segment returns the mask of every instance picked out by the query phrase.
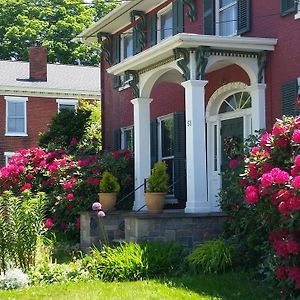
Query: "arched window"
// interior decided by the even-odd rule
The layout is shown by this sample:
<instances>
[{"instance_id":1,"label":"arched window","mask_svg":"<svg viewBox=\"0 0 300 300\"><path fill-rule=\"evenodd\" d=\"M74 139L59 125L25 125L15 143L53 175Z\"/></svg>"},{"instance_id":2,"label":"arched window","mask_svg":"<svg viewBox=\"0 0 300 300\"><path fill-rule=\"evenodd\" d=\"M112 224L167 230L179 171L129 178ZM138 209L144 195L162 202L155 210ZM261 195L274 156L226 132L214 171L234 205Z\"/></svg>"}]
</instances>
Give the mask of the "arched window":
<instances>
[{"instance_id":1,"label":"arched window","mask_svg":"<svg viewBox=\"0 0 300 300\"><path fill-rule=\"evenodd\" d=\"M240 92L230 96L224 100L220 107L219 112L220 113L232 112L237 110L250 108L251 106L251 97L249 93L247 92Z\"/></svg>"}]
</instances>

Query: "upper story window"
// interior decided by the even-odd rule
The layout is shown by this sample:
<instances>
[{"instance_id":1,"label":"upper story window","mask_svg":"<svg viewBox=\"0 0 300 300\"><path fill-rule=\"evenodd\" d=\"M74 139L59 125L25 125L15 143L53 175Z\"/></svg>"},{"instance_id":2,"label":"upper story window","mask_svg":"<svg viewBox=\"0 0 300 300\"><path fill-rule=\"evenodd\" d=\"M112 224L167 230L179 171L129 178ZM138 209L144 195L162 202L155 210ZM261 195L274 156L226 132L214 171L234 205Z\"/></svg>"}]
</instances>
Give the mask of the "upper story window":
<instances>
[{"instance_id":1,"label":"upper story window","mask_svg":"<svg viewBox=\"0 0 300 300\"><path fill-rule=\"evenodd\" d=\"M78 101L79 100L62 99L57 99L56 101L58 104L58 112L62 111L63 109L73 111L75 111L77 107Z\"/></svg>"},{"instance_id":2,"label":"upper story window","mask_svg":"<svg viewBox=\"0 0 300 300\"><path fill-rule=\"evenodd\" d=\"M295 19L299 19L300 17L300 2L297 0L281 0L280 2L281 16L285 16L290 14L291 13L296 13L295 15Z\"/></svg>"},{"instance_id":3,"label":"upper story window","mask_svg":"<svg viewBox=\"0 0 300 300\"><path fill-rule=\"evenodd\" d=\"M29 98L25 97L5 97L6 103L6 136L27 136L27 115L26 109L27 111L27 106L26 104Z\"/></svg>"},{"instance_id":4,"label":"upper story window","mask_svg":"<svg viewBox=\"0 0 300 300\"><path fill-rule=\"evenodd\" d=\"M235 0L217 0L216 2L217 6L216 15L216 31L217 35L224 36L232 36L237 34L237 1Z\"/></svg>"},{"instance_id":5,"label":"upper story window","mask_svg":"<svg viewBox=\"0 0 300 300\"><path fill-rule=\"evenodd\" d=\"M121 48L122 54L121 52L122 59L125 59L133 55L133 39L132 32L127 32L122 35L122 43Z\"/></svg>"},{"instance_id":6,"label":"upper story window","mask_svg":"<svg viewBox=\"0 0 300 300\"><path fill-rule=\"evenodd\" d=\"M172 7L173 6L169 5L167 7L162 10L158 13L158 36L158 41L162 40L173 35L173 16Z\"/></svg>"}]
</instances>

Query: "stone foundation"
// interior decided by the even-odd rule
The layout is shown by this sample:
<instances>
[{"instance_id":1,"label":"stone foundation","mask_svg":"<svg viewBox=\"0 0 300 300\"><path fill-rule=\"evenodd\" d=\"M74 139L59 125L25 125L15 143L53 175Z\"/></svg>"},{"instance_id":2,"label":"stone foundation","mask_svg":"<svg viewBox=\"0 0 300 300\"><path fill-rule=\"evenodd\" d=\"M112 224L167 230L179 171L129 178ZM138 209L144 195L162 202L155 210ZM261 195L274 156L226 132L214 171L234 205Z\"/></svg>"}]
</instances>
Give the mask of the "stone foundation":
<instances>
[{"instance_id":1,"label":"stone foundation","mask_svg":"<svg viewBox=\"0 0 300 300\"><path fill-rule=\"evenodd\" d=\"M150 241L175 241L183 244L191 250L201 243L218 237L222 234L225 217L225 213L215 213L189 214L182 212L165 212L161 214L150 214L146 212L141 212L137 213L125 211L114 211L109 213L106 217L100 220L103 223L109 242L120 240L135 242ZM81 247L82 251L87 252L93 244L98 248L104 239L98 217L96 212L86 212L81 214L81 229L80 233Z\"/></svg>"}]
</instances>

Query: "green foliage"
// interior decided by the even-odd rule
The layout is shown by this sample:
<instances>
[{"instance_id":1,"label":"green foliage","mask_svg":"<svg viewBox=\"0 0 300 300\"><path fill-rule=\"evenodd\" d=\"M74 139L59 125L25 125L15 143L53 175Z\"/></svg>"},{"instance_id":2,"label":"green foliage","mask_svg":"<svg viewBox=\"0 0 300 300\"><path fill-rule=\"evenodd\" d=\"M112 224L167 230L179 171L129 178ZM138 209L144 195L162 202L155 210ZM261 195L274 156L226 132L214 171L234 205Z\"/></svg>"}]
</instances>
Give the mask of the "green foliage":
<instances>
[{"instance_id":1,"label":"green foliage","mask_svg":"<svg viewBox=\"0 0 300 300\"><path fill-rule=\"evenodd\" d=\"M118 182L116 177L109 172L107 171L105 171L100 182L100 192L103 193L118 193L120 190L120 186Z\"/></svg>"},{"instance_id":2,"label":"green foliage","mask_svg":"<svg viewBox=\"0 0 300 300\"><path fill-rule=\"evenodd\" d=\"M216 239L218 240L208 241L203 244L199 245L186 259L189 265L192 269L198 273L223 273L232 267L232 257L234 250L233 244L226 244L223 239Z\"/></svg>"},{"instance_id":3,"label":"green foliage","mask_svg":"<svg viewBox=\"0 0 300 300\"><path fill-rule=\"evenodd\" d=\"M88 268L93 277L97 277L105 281L126 281L139 280L163 276L169 274L175 275L181 268L181 264L183 260L183 246L173 243L145 243L141 244L129 243L125 243L115 248L105 246L102 252L97 249L94 249L93 253L83 259L83 265Z\"/></svg>"},{"instance_id":4,"label":"green foliage","mask_svg":"<svg viewBox=\"0 0 300 300\"><path fill-rule=\"evenodd\" d=\"M67 148L69 153L74 154L96 154L101 148L101 120L100 105L97 101L92 102L80 100L77 111L63 110L54 116L51 122L48 126L48 131L40 135L39 142L40 146L53 150L64 148Z\"/></svg>"},{"instance_id":5,"label":"green foliage","mask_svg":"<svg viewBox=\"0 0 300 300\"><path fill-rule=\"evenodd\" d=\"M161 161L154 164L151 174L147 181L147 192L151 193L164 192L168 192L168 184L169 176L167 172L167 168L165 163Z\"/></svg>"},{"instance_id":6,"label":"green foliage","mask_svg":"<svg viewBox=\"0 0 300 300\"><path fill-rule=\"evenodd\" d=\"M81 64L92 65L98 65L99 54L94 48L81 43L75 43L71 41L87 27L91 25L92 21L99 18L107 13L117 5L118 1L110 1L107 3L95 0L93 5L86 5L83 0L58 0L54 1L50 0L0 0L0 38L1 42L0 51L0 59L5 59L28 60L28 47L32 46L37 42L48 48L48 62L53 63L77 64L79 59Z\"/></svg>"},{"instance_id":7,"label":"green foliage","mask_svg":"<svg viewBox=\"0 0 300 300\"><path fill-rule=\"evenodd\" d=\"M35 264L36 252L39 240L45 230L44 223L44 215L45 195L41 193L34 195L26 189L21 195L17 197L11 192L4 192L0 198L0 258L1 256L0 270L5 271L9 264L15 267L19 267L27 271L31 266Z\"/></svg>"}]
</instances>

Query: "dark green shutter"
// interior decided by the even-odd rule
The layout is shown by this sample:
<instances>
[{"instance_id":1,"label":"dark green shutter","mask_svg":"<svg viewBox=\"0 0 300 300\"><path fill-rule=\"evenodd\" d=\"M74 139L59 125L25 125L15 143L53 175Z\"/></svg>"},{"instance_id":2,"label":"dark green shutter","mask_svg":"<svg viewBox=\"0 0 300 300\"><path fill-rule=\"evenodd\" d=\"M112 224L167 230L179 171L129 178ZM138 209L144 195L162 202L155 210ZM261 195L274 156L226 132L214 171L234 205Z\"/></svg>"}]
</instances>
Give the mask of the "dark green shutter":
<instances>
[{"instance_id":1,"label":"dark green shutter","mask_svg":"<svg viewBox=\"0 0 300 300\"><path fill-rule=\"evenodd\" d=\"M238 18L237 25L237 33L238 35L243 34L251 30L251 0L238 0L237 3L237 8L238 12L237 14Z\"/></svg>"},{"instance_id":2,"label":"dark green shutter","mask_svg":"<svg viewBox=\"0 0 300 300\"><path fill-rule=\"evenodd\" d=\"M185 112L178 112L174 114L174 183L175 181L174 189L174 193L176 198L180 200L186 199L186 143Z\"/></svg>"},{"instance_id":3,"label":"dark green shutter","mask_svg":"<svg viewBox=\"0 0 300 300\"><path fill-rule=\"evenodd\" d=\"M156 45L157 41L157 15L152 15L154 16L150 16L148 20L148 24L149 40L149 46L151 47L155 45Z\"/></svg>"},{"instance_id":4,"label":"dark green shutter","mask_svg":"<svg viewBox=\"0 0 300 300\"><path fill-rule=\"evenodd\" d=\"M121 129L119 128L115 130L114 129L113 136L113 149L117 151L119 151L121 148Z\"/></svg>"},{"instance_id":5,"label":"dark green shutter","mask_svg":"<svg viewBox=\"0 0 300 300\"><path fill-rule=\"evenodd\" d=\"M203 31L205 35L214 35L215 33L216 24L215 23L215 1L213 0L203 0L203 20L204 22L203 27Z\"/></svg>"},{"instance_id":6,"label":"dark green shutter","mask_svg":"<svg viewBox=\"0 0 300 300\"><path fill-rule=\"evenodd\" d=\"M283 16L287 15L292 12L296 12L297 10L297 5L295 0L281 0L281 16Z\"/></svg>"},{"instance_id":7,"label":"dark green shutter","mask_svg":"<svg viewBox=\"0 0 300 300\"><path fill-rule=\"evenodd\" d=\"M298 84L297 80L293 80L282 84L281 90L282 104L282 114L285 115L294 115L298 114L298 111L296 107L296 103L298 92Z\"/></svg>"},{"instance_id":8,"label":"dark green shutter","mask_svg":"<svg viewBox=\"0 0 300 300\"><path fill-rule=\"evenodd\" d=\"M121 40L120 35L116 35L114 38L113 43L113 63L116 64L120 63L121 59ZM113 88L117 88L121 86L121 77L119 76L113 76Z\"/></svg>"},{"instance_id":9,"label":"dark green shutter","mask_svg":"<svg viewBox=\"0 0 300 300\"><path fill-rule=\"evenodd\" d=\"M135 25L133 28L133 55L134 55L138 54L141 50L141 47L139 41L139 33Z\"/></svg>"},{"instance_id":10,"label":"dark green shutter","mask_svg":"<svg viewBox=\"0 0 300 300\"><path fill-rule=\"evenodd\" d=\"M172 3L172 12L173 18L172 16L173 26L173 35L175 35L178 33L179 33L183 32L184 12L184 8L182 0L177 0Z\"/></svg>"},{"instance_id":11,"label":"dark green shutter","mask_svg":"<svg viewBox=\"0 0 300 300\"><path fill-rule=\"evenodd\" d=\"M158 127L157 119L153 120L152 120L150 124L150 134L151 152L151 168L156 161L157 163L158 157L158 142L157 125Z\"/></svg>"}]
</instances>

